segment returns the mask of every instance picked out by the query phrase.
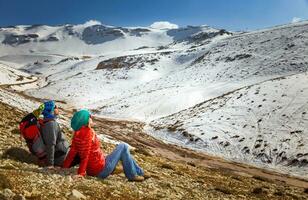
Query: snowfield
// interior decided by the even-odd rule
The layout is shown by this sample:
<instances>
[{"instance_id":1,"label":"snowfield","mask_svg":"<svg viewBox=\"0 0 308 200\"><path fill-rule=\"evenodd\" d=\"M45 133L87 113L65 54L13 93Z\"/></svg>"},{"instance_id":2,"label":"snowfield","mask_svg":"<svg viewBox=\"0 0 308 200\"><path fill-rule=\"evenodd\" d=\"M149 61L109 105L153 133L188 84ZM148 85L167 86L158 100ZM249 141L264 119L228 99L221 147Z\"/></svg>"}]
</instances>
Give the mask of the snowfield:
<instances>
[{"instance_id":1,"label":"snowfield","mask_svg":"<svg viewBox=\"0 0 308 200\"><path fill-rule=\"evenodd\" d=\"M308 160L307 148L308 106L308 73L304 73L296 75L287 76L270 80L234 91L230 93L204 102L175 114L153 121L149 130L153 135L162 139L199 150L208 152L214 155L222 156L232 160L253 164L263 167L268 167L282 170L286 173L291 173L306 177Z\"/></svg>"},{"instance_id":2,"label":"snowfield","mask_svg":"<svg viewBox=\"0 0 308 200\"><path fill-rule=\"evenodd\" d=\"M67 102L69 106L77 108L90 108L95 115L144 121L148 123L147 129L150 134L167 142L174 143L239 162L247 163L307 178L308 154L307 138L308 130L308 99L308 74L308 22L301 22L250 32L230 32L205 26L192 26L169 29L158 29L147 27L117 27L98 24L67 25L51 27L43 25L19 26L0 29L0 85L12 84L11 90L23 91L28 95L44 99L53 99ZM2 101L15 103L10 96L14 94L1 90L0 97ZM23 107L19 100L16 104Z\"/></svg>"},{"instance_id":3,"label":"snowfield","mask_svg":"<svg viewBox=\"0 0 308 200\"><path fill-rule=\"evenodd\" d=\"M36 78L31 75L28 74L17 70L4 63L0 63L0 85L11 84L19 84L31 82L38 80Z\"/></svg>"}]
</instances>

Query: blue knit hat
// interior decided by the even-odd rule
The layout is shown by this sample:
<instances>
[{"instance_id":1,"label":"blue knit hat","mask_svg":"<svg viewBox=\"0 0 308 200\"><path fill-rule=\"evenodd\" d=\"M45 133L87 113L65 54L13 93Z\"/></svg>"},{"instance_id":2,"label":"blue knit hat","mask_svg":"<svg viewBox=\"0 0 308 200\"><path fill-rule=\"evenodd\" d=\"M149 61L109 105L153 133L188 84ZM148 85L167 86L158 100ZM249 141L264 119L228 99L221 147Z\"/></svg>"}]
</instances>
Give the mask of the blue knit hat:
<instances>
[{"instance_id":1,"label":"blue knit hat","mask_svg":"<svg viewBox=\"0 0 308 200\"><path fill-rule=\"evenodd\" d=\"M73 116L71 120L71 126L74 131L78 131L82 126L86 126L88 125L91 114L90 113L88 110L81 110L77 112L73 115Z\"/></svg>"},{"instance_id":2,"label":"blue knit hat","mask_svg":"<svg viewBox=\"0 0 308 200\"><path fill-rule=\"evenodd\" d=\"M44 103L44 109L42 113L44 117L44 119L52 119L54 118L54 114L55 102L53 101L47 101L45 102Z\"/></svg>"}]
</instances>

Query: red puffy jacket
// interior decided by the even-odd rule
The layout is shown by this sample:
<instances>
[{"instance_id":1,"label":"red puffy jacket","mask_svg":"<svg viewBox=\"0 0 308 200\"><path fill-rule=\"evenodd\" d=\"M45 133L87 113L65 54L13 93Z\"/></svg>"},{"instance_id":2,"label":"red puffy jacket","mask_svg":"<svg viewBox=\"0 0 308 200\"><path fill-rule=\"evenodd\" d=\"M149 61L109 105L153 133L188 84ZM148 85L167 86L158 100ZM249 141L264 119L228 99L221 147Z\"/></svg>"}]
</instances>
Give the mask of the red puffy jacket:
<instances>
[{"instance_id":1,"label":"red puffy jacket","mask_svg":"<svg viewBox=\"0 0 308 200\"><path fill-rule=\"evenodd\" d=\"M77 154L80 156L80 162L78 172L79 175L85 176L86 174L92 176L97 176L103 169L105 165L105 157L100 147L100 142L96 135L94 131L88 127L84 126L81 129L75 132L73 138L71 147L63 165L64 168L69 168L69 167Z\"/></svg>"}]
</instances>

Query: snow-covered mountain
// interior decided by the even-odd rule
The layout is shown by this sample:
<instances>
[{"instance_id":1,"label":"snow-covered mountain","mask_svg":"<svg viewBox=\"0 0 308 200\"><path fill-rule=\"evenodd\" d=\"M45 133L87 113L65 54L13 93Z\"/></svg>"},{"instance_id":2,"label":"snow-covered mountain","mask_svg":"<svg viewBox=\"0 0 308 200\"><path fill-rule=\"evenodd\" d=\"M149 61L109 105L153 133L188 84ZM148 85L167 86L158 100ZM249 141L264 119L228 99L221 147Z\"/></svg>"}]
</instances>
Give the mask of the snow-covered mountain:
<instances>
[{"instance_id":1,"label":"snow-covered mountain","mask_svg":"<svg viewBox=\"0 0 308 200\"><path fill-rule=\"evenodd\" d=\"M308 21L251 32L230 32L205 26L189 26L184 28L164 29L157 29L146 27L126 28L95 24L52 26L38 25L0 28L0 63L38 78L35 84L12 86L14 90L26 90L27 94L42 98L51 98L68 102L68 104L78 108L86 107L91 109L95 114L120 118L136 119L147 122L149 133L166 141L182 145L237 161L275 169L288 173L306 176L306 167L308 163L308 149L306 138L308 133L307 114L308 109L307 100L308 92L306 87L308 63Z\"/></svg>"},{"instance_id":2,"label":"snow-covered mountain","mask_svg":"<svg viewBox=\"0 0 308 200\"><path fill-rule=\"evenodd\" d=\"M145 27L127 28L110 26L99 24L90 24L92 25L86 24L80 25L72 25L50 26L43 25L17 26L2 28L0 30L0 41L2 45L0 47L0 53L5 55L8 54L19 54L40 53L68 55L76 55L80 56L87 55L98 55L127 50L133 50L139 48L153 48L166 45L175 42L201 40L201 39L214 37L218 34L222 34L227 33L223 30L219 30L211 28L207 26L190 26L185 28L169 29L156 29Z\"/></svg>"}]
</instances>

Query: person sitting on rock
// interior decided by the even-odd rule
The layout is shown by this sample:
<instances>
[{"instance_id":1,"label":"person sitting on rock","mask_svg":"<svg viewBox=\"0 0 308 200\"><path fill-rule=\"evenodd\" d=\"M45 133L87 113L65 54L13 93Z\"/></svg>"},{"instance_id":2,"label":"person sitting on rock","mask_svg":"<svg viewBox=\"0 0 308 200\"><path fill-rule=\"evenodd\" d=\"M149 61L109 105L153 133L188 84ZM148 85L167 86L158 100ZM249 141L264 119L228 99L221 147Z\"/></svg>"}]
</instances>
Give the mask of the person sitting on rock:
<instances>
[{"instance_id":1,"label":"person sitting on rock","mask_svg":"<svg viewBox=\"0 0 308 200\"><path fill-rule=\"evenodd\" d=\"M128 145L124 143L118 144L113 152L105 157L103 152L100 148L101 144L96 134L92 128L93 124L92 118L90 112L87 110L80 110L74 114L71 120L71 126L74 131L74 135L72 140L72 144L67 157L66 158L63 165L64 168L68 168L73 160L74 157L77 153L80 157L80 163L78 171L78 175L73 176L74 179L84 177L86 174L92 176L96 176L100 178L106 178L116 170L116 167L119 161L123 161L122 162L123 169L126 177L129 181L142 181L150 176L145 174L143 170L136 162L131 155L129 149Z\"/></svg>"},{"instance_id":2,"label":"person sitting on rock","mask_svg":"<svg viewBox=\"0 0 308 200\"><path fill-rule=\"evenodd\" d=\"M44 102L44 109L42 112L43 117L43 122L41 125L41 133L43 140L45 144L47 158L46 161L46 165L51 167L54 166L62 166L69 148L69 145L64 135L61 130L60 126L56 120L56 119L59 114L59 110L54 101L48 101Z\"/></svg>"}]
</instances>

